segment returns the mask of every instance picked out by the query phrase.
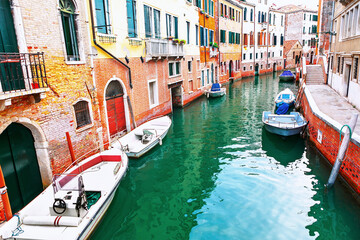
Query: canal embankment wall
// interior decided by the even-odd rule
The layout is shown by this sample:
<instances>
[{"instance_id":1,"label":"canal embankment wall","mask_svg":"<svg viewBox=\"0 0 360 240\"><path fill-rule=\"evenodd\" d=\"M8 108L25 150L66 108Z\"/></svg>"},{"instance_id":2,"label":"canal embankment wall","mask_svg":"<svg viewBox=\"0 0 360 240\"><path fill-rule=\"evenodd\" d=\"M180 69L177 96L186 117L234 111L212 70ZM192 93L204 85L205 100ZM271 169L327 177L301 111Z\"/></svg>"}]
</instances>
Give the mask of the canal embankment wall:
<instances>
[{"instance_id":1,"label":"canal embankment wall","mask_svg":"<svg viewBox=\"0 0 360 240\"><path fill-rule=\"evenodd\" d=\"M343 125L349 122L342 122L340 123L332 117L320 110L315 99L314 98L312 93L308 86L304 85L304 92L301 101L302 108L305 118L309 121L308 128L308 135L310 140L329 162L332 166L334 164L341 144L340 137L340 131ZM349 186L356 192L357 196L360 196L360 137L358 133L353 133L351 139L351 140L339 173ZM346 106L341 106L344 111L346 111ZM335 102L330 102L327 104L332 104ZM337 112L336 114L341 114L341 112ZM354 109L347 109L350 110L354 111Z\"/></svg>"}]
</instances>

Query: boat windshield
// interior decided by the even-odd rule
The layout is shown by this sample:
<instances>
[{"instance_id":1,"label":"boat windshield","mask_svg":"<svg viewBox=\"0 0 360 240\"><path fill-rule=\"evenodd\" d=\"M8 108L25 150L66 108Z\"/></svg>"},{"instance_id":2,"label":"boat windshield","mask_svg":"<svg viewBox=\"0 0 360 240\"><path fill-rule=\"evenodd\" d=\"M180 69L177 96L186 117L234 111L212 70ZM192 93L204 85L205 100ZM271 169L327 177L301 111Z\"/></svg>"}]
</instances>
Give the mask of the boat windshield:
<instances>
[{"instance_id":1,"label":"boat windshield","mask_svg":"<svg viewBox=\"0 0 360 240\"><path fill-rule=\"evenodd\" d=\"M59 191L81 191L83 187L83 180L81 175L75 174L58 174L60 175L55 175L53 179L53 183L52 184L54 189L54 193L56 193Z\"/></svg>"},{"instance_id":2,"label":"boat windshield","mask_svg":"<svg viewBox=\"0 0 360 240\"><path fill-rule=\"evenodd\" d=\"M290 99L290 94L282 94L281 99Z\"/></svg>"}]
</instances>

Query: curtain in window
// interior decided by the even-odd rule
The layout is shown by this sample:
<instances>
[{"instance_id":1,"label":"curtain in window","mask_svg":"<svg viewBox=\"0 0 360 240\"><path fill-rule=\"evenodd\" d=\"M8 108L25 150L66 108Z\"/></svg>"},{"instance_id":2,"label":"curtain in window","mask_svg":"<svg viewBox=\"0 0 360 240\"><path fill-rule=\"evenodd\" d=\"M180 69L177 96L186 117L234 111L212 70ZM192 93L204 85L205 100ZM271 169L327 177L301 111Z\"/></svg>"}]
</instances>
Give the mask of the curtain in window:
<instances>
[{"instance_id":1,"label":"curtain in window","mask_svg":"<svg viewBox=\"0 0 360 240\"><path fill-rule=\"evenodd\" d=\"M134 0L126 0L127 10L128 31L128 36L131 37L137 37L136 26L136 1Z\"/></svg>"},{"instance_id":2,"label":"curtain in window","mask_svg":"<svg viewBox=\"0 0 360 240\"><path fill-rule=\"evenodd\" d=\"M144 5L144 14L145 30L145 36L148 37L152 37L152 8L148 7L149 6Z\"/></svg>"},{"instance_id":3,"label":"curtain in window","mask_svg":"<svg viewBox=\"0 0 360 240\"><path fill-rule=\"evenodd\" d=\"M160 26L160 11L159 11L155 9L154 10L154 24L155 38L159 38L161 37Z\"/></svg>"}]
</instances>

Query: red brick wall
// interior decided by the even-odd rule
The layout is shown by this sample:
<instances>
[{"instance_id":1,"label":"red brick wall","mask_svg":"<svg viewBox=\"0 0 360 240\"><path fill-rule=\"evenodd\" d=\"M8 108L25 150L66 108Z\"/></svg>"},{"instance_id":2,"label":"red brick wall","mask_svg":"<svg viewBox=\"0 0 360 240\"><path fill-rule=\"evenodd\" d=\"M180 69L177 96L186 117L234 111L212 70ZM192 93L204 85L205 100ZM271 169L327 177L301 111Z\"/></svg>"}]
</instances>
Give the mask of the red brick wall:
<instances>
[{"instance_id":1,"label":"red brick wall","mask_svg":"<svg viewBox=\"0 0 360 240\"><path fill-rule=\"evenodd\" d=\"M323 121L313 114L309 105L308 101L304 95L301 102L303 107L304 114L306 118L309 122L308 126L309 138L332 165L333 165L336 159L338 151L340 144L339 136L339 132L331 126ZM352 142L350 142L348 150L346 154L345 160L342 164L340 171L341 175L357 194L360 194L360 147ZM322 143L317 142L317 138L318 130L322 131ZM329 174L330 177L330 171Z\"/></svg>"}]
</instances>

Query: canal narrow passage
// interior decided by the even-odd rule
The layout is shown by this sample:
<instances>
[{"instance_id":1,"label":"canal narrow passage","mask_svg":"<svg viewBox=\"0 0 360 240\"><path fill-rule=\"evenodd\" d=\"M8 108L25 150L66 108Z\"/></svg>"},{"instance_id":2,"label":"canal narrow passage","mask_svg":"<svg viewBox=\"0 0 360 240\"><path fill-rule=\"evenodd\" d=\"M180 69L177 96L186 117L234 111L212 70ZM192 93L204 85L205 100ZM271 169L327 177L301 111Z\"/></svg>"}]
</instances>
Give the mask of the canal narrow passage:
<instances>
[{"instance_id":1,"label":"canal narrow passage","mask_svg":"<svg viewBox=\"0 0 360 240\"><path fill-rule=\"evenodd\" d=\"M200 98L184 109L176 109L172 116L173 124L162 146L158 146L139 160L130 160L129 171L121 184L111 205L99 226L93 235L92 239L245 239L360 239L360 206L350 192L338 180L331 192L326 192L324 187L331 170L319 153L300 137L283 138L272 135L264 129L261 121L262 111L273 109L273 101L276 94L287 87L295 91L298 87L293 83L279 83L277 75L266 75L261 77L243 79L228 86L226 97L215 99Z\"/></svg>"}]
</instances>

